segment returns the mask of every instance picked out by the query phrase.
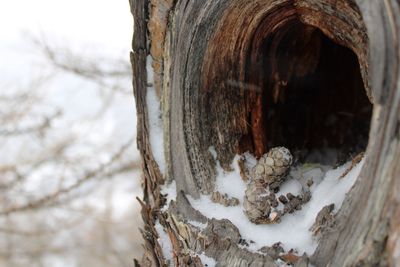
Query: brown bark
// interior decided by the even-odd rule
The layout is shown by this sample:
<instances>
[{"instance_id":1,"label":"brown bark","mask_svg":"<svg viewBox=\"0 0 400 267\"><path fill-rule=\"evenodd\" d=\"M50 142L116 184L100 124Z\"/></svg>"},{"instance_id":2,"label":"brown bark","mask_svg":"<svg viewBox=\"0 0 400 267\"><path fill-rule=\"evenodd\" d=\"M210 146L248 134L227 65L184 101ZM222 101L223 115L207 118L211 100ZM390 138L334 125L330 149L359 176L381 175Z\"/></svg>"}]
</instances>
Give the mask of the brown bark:
<instances>
[{"instance_id":1,"label":"brown bark","mask_svg":"<svg viewBox=\"0 0 400 267\"><path fill-rule=\"evenodd\" d=\"M400 98L399 59L400 10L398 0L367 1L359 0L168 0L134 0L130 2L135 21L134 34L131 57L138 123L138 146L142 156L144 196L142 214L145 224L143 231L146 251L140 266L167 266L154 225L158 219L170 237L174 252L174 265L179 266L202 266L201 260L190 252L203 253L217 260L217 266L276 266L270 257L250 252L240 246L240 233L230 221L207 218L191 207L184 193L195 197L213 192L215 176L215 163L208 149L215 146L221 166L227 169L235 153L249 149L259 157L278 141L294 148L319 146L316 136L325 135L330 142L344 149L348 144L340 133L329 136L330 129L314 133L311 129L321 121L313 113L324 114L326 106L311 101L312 109L304 123L295 127L296 121L286 120L287 110L278 108L286 103L290 92L303 90L304 80L321 68L326 68L327 72L316 75L323 78L319 82L334 93L329 97L336 106L351 106L355 109L353 120L335 126L342 132L358 120L369 120L368 101L372 102L373 106L365 164L357 181L335 218L335 229L324 234L315 253L298 261L298 266L307 266L309 261L315 266L400 266L400 168ZM164 148L166 153L167 171L162 175L151 152L148 132L149 126L146 102L146 58L149 53L154 58L155 88L162 100L164 125ZM166 200L159 191L165 181L176 181L178 196L165 212L160 211ZM291 143L284 136L290 136L281 125L288 122L293 123L294 130L300 131L305 144ZM338 51L338 65L331 66L322 62L332 51ZM204 230L190 224L188 220L208 224ZM328 87L337 80L351 81L345 84L337 83L335 88ZM345 47L332 50L330 42ZM281 64L288 56L291 60L283 68ZM275 117L270 112L272 107L276 108ZM354 63L360 68L353 72Z\"/></svg>"}]
</instances>

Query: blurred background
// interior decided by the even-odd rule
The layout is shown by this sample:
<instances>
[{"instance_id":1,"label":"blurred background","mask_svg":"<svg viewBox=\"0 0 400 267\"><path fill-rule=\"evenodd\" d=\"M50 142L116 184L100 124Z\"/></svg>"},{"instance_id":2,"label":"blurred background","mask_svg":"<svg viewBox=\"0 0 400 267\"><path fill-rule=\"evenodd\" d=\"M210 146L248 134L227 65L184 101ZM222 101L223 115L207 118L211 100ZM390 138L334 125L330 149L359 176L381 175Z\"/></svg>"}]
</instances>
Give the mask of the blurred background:
<instances>
[{"instance_id":1,"label":"blurred background","mask_svg":"<svg viewBox=\"0 0 400 267\"><path fill-rule=\"evenodd\" d=\"M0 4L0 226L0 266L133 266L133 257L140 257L140 219L138 203L135 196L141 196L139 155L136 150L135 137L136 118L131 83L131 72L129 58L133 22L130 12L128 0L34 0L2 0Z\"/></svg>"}]
</instances>

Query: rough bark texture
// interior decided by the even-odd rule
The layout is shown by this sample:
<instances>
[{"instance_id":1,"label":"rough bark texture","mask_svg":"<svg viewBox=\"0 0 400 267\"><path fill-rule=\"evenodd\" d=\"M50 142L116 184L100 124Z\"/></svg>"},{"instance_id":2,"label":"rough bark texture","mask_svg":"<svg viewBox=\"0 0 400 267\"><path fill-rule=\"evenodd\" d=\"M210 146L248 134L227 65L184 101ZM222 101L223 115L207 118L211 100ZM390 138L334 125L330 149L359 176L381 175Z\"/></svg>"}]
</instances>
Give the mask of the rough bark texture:
<instances>
[{"instance_id":1,"label":"rough bark texture","mask_svg":"<svg viewBox=\"0 0 400 267\"><path fill-rule=\"evenodd\" d=\"M212 192L215 178L214 160L208 149L211 145L215 148L222 166L227 170L235 153L249 149L259 156L265 152L273 135L265 129L265 114L261 89L276 99L280 99L287 83L314 71L319 61L312 56L321 48L320 39L312 37L319 31L336 43L348 48L357 56L361 78L367 97L374 104L365 164L357 181L336 217L335 229L324 234L314 254L297 262L298 266L307 266L308 259L315 266L400 266L400 85L399 71L400 50L399 46L400 22L399 0L368 1L360 0L134 0L130 3L135 22L131 57L138 124L138 147L142 156L144 197L142 201L142 214L145 225L143 231L146 253L137 265L144 266L202 266L201 260L193 252L210 256L217 260L217 266L276 266L269 256L252 253L240 247L241 237L236 227L227 220L208 219L191 207L182 191L194 197ZM164 128L164 148L166 152L167 172L162 175L151 152L148 133L146 59L149 54L154 58L155 88L162 101ZM158 219L168 234L174 248L173 263L167 263L161 249L154 224ZM160 211L166 201L159 191L162 184L175 179L179 193L175 202L165 212ZM270 58L279 58L280 51L288 51L293 63L282 72L274 62L263 62L266 47ZM297 47L313 48L298 54L295 49L280 50L280 43L289 31ZM195 221L208 225L201 229L189 222ZM266 71L258 75L260 68Z\"/></svg>"}]
</instances>

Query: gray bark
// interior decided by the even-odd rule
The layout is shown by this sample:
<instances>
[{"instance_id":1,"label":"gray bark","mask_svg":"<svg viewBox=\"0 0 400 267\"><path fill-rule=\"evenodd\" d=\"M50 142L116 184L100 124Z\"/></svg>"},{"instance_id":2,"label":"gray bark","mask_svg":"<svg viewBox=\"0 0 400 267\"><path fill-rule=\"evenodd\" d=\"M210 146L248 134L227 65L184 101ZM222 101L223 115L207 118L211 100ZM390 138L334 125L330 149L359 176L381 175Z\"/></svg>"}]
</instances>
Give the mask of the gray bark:
<instances>
[{"instance_id":1,"label":"gray bark","mask_svg":"<svg viewBox=\"0 0 400 267\"><path fill-rule=\"evenodd\" d=\"M143 162L144 197L142 201L142 214L145 224L143 231L146 252L141 261L135 264L142 266L167 266L153 222L158 218L168 234L174 249L174 265L179 266L202 266L200 259L191 255L190 251L205 254L216 259L219 266L276 266L269 256L252 253L240 247L240 235L236 227L227 220L208 219L190 206L183 193L179 193L176 202L165 212L159 211L166 201L160 192L160 186L172 180L176 181L177 191L196 197L213 191L215 176L215 163L207 148L215 146L221 166L229 170L229 164L242 145L241 137L252 134L255 153L264 151L263 136L256 123L251 123L250 129L247 121L249 114L253 117L261 116L257 108L257 94L246 91L242 84L233 86L230 80L249 81L254 85L265 85L248 73L246 62L254 57L248 52L251 46L257 51L257 42L268 37L276 25L290 23L295 18L304 24L318 28L333 41L350 49L357 55L363 84L368 97L373 104L373 111L365 163L356 184L348 195L336 218L334 229L324 234L314 254L297 262L298 266L307 266L309 261L315 266L400 266L400 143L400 98L399 59L400 9L398 0L367 1L359 0L163 0L131 0L130 5L135 21L131 58L133 73L133 84L138 120L138 145ZM163 177L151 152L148 131L149 127L146 103L146 58L149 54L154 58L155 86L162 103L164 126L164 147L166 152L167 174ZM202 231L190 224L189 220L207 223L207 228Z\"/></svg>"}]
</instances>

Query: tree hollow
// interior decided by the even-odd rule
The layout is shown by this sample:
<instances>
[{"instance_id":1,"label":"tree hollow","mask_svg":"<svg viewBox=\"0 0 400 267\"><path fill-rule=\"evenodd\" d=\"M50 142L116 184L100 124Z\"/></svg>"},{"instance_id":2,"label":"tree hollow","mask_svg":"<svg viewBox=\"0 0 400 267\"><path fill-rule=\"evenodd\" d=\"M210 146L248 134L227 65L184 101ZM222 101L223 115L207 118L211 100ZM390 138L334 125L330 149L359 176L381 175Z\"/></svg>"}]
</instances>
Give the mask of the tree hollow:
<instances>
[{"instance_id":1,"label":"tree hollow","mask_svg":"<svg viewBox=\"0 0 400 267\"><path fill-rule=\"evenodd\" d=\"M302 23L295 18L287 22L272 33L265 33L265 27L260 26L256 31L251 50L249 51L245 73L245 82L241 84L245 91L254 91L255 99L247 118L249 134L243 136L240 144L242 152L250 151L261 157L270 147L285 146L300 157L305 157L312 152L317 152L329 151L344 160L365 150L367 145L372 111L372 105L368 99L362 78L357 57L350 49L336 43L317 28ZM322 156L311 160L322 160L326 157Z\"/></svg>"},{"instance_id":2,"label":"tree hollow","mask_svg":"<svg viewBox=\"0 0 400 267\"><path fill-rule=\"evenodd\" d=\"M374 1L354 0L219 0L187 1L138 0L130 1L135 20L132 60L134 93L137 101L138 123L138 145L143 159L144 187L143 217L145 222L146 253L143 259L143 266L162 266L166 265L154 221L159 220L172 242L174 262L179 266L201 266L200 259L190 254L190 250L215 258L220 266L274 266L267 257L247 251L240 243L240 235L228 220L208 219L192 208L183 192L195 198L213 192L215 179L215 161L209 147L215 148L219 163L225 169L229 169L235 154L248 150L257 155L264 153L270 146L283 145L294 151L321 149L333 147L346 157L366 149L364 163L354 187L348 192L341 208L336 214L334 228L324 233L310 261L314 266L395 266L399 261L399 185L400 131L399 48L400 10L397 0ZM162 175L152 154L149 139L149 118L146 106L146 59L149 55L148 45L154 50L151 55L158 65L155 71L160 79L154 86L162 96L163 133L167 171ZM178 197L167 212L161 208L166 201L161 189L165 177L167 181L175 180ZM203 223L208 222L209 232L188 234L188 221L193 220Z\"/></svg>"},{"instance_id":3,"label":"tree hollow","mask_svg":"<svg viewBox=\"0 0 400 267\"><path fill-rule=\"evenodd\" d=\"M234 5L224 14L208 42L202 68L200 110L200 120L203 151L210 146L215 147L222 166L228 169L234 154L249 151L259 157L275 146L285 146L295 153L299 160L304 160L313 152L335 152L335 162L321 162L333 164L340 163L365 150L367 146L372 112L372 99L368 76L368 38L364 24L357 8L346 1L327 2L325 6L314 5L309 1L275 1L264 5L258 0L250 4ZM321 155L316 161L325 161L325 155Z\"/></svg>"}]
</instances>

